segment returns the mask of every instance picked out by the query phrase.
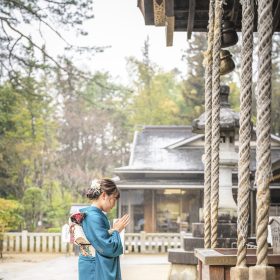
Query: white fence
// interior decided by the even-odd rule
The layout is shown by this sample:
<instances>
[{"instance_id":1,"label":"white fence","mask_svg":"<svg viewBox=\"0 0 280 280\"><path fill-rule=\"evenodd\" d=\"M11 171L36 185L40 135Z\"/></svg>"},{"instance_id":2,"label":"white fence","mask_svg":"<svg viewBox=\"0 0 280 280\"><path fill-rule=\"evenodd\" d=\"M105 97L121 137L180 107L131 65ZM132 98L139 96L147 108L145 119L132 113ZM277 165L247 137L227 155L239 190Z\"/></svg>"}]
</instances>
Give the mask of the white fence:
<instances>
[{"instance_id":1,"label":"white fence","mask_svg":"<svg viewBox=\"0 0 280 280\"><path fill-rule=\"evenodd\" d=\"M13 232L4 234L3 243L3 252L21 252L25 253L29 252L56 253L68 253L73 252L73 245L68 243L62 242L61 233L32 233L25 231L17 233ZM143 232L139 233L125 233L125 253L165 253L168 249L181 247L181 233L150 233Z\"/></svg>"},{"instance_id":2,"label":"white fence","mask_svg":"<svg viewBox=\"0 0 280 280\"><path fill-rule=\"evenodd\" d=\"M125 233L125 246L126 252L131 253L167 253L168 249L179 248L181 247L181 233L150 233L142 232L140 233Z\"/></svg>"},{"instance_id":3,"label":"white fence","mask_svg":"<svg viewBox=\"0 0 280 280\"><path fill-rule=\"evenodd\" d=\"M58 253L60 252L65 253L69 252L73 250L73 245L68 243L62 242L61 237L61 233L31 233L27 231L23 231L17 233L13 232L4 234L3 243L3 252L24 252L22 253L31 252L41 252Z\"/></svg>"}]
</instances>

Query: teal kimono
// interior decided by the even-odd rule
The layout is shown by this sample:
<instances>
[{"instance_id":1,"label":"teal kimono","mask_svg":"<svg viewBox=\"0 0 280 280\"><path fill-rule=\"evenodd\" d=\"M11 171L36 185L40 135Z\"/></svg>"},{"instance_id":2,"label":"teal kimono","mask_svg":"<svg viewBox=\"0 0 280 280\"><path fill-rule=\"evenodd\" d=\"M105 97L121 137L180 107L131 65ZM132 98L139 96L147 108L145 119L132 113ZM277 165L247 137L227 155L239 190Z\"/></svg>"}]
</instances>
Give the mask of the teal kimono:
<instances>
[{"instance_id":1,"label":"teal kimono","mask_svg":"<svg viewBox=\"0 0 280 280\"><path fill-rule=\"evenodd\" d=\"M119 233L120 232L114 231L111 236L108 232L110 225L106 216L99 208L92 206L85 208L79 210L82 212L87 213L82 223L83 230L87 238L96 250L96 254L95 257L91 256L84 256L80 254L79 259L79 280L121 280L121 274L119 256L123 253L123 249Z\"/></svg>"}]
</instances>

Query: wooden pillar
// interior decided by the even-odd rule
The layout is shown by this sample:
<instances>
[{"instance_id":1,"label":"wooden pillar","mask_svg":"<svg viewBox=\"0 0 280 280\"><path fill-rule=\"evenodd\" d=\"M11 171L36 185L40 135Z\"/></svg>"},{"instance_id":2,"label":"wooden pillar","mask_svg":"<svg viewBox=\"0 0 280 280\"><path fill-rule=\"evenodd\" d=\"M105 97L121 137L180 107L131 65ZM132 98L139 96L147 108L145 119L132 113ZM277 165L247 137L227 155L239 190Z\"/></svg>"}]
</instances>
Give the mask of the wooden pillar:
<instances>
[{"instance_id":1,"label":"wooden pillar","mask_svg":"<svg viewBox=\"0 0 280 280\"><path fill-rule=\"evenodd\" d=\"M156 220L154 208L154 190L145 190L144 193L144 231L147 232L155 232L156 230L156 226L155 222Z\"/></svg>"}]
</instances>

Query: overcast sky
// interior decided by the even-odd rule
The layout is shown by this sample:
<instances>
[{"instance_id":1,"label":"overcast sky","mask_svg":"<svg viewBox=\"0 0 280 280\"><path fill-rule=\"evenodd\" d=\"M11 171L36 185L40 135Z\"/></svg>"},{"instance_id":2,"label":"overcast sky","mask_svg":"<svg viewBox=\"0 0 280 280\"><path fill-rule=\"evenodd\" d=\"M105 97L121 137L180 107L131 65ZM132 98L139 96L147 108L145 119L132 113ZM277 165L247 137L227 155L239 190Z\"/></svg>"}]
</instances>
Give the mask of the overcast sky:
<instances>
[{"instance_id":1,"label":"overcast sky","mask_svg":"<svg viewBox=\"0 0 280 280\"><path fill-rule=\"evenodd\" d=\"M92 70L104 70L108 71L115 77L119 77L121 81L128 82L128 75L126 69L126 63L125 58L131 56L141 58L141 50L143 47L145 39L149 36L151 45L150 52L151 60L155 62L166 70L172 69L176 67L185 72L185 64L181 61L182 51L186 45L186 32L174 34L174 47L166 47L165 38L165 27L145 26L143 17L140 11L137 7L137 0L94 0L94 12L95 18L87 26L89 33L85 41L87 45L100 46L111 46L111 48L107 49L102 53L98 54L90 60L83 63Z\"/></svg>"}]
</instances>

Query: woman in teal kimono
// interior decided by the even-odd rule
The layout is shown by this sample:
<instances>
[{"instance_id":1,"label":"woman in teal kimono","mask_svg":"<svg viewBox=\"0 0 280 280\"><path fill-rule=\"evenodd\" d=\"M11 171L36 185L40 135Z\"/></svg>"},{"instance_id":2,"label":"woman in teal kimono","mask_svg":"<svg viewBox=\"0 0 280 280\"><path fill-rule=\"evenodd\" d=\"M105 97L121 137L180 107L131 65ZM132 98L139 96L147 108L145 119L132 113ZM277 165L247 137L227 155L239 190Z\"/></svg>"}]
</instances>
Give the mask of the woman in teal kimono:
<instances>
[{"instance_id":1,"label":"woman in teal kimono","mask_svg":"<svg viewBox=\"0 0 280 280\"><path fill-rule=\"evenodd\" d=\"M80 209L80 212L85 213L85 217L82 223L82 225L85 235L90 243L90 245L84 245L81 246L82 252L79 257L79 280L121 280L121 274L119 256L123 253L123 249L119 233L124 229L129 222L129 216L125 215L116 222L111 229L109 222L104 212L110 211L115 205L116 201L120 195L115 183L111 180L107 179L102 179L93 182L87 193L87 197L92 200L92 205L86 208ZM91 244L95 250L92 249Z\"/></svg>"}]
</instances>

